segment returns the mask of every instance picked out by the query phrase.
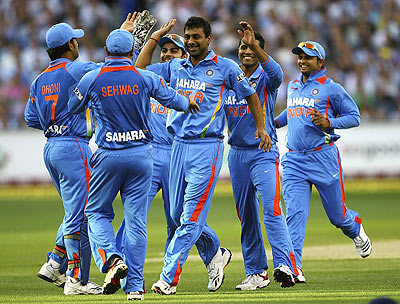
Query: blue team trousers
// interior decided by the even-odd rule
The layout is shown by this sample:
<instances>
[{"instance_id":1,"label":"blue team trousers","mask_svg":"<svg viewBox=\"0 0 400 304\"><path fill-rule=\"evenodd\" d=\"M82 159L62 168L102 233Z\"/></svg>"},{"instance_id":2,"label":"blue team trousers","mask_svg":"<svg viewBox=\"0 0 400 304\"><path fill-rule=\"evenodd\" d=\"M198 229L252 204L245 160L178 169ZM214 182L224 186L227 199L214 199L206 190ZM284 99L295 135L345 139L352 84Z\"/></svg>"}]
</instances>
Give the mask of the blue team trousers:
<instances>
[{"instance_id":1,"label":"blue team trousers","mask_svg":"<svg viewBox=\"0 0 400 304\"><path fill-rule=\"evenodd\" d=\"M169 181L171 212L171 216L175 223L178 227L166 251L164 259L164 266L160 277L170 284L176 285L178 283L182 267L188 257L190 249L195 245L205 265L209 263L218 250L220 243L216 233L206 223L207 218L211 203L213 194L222 164L223 154L223 144L222 139L216 138L188 139L182 139L176 138L173 143L171 159L170 177Z\"/></svg>"},{"instance_id":2,"label":"blue team trousers","mask_svg":"<svg viewBox=\"0 0 400 304\"><path fill-rule=\"evenodd\" d=\"M259 202L257 193L260 195L264 218L264 223L268 239L272 249L273 261L274 268L284 264L293 270L294 262L294 256L293 249L287 226L281 204L280 197L279 160L279 155L274 144L269 152L263 152L257 148L243 148L232 146L229 152L228 159L231 181L239 219L241 223L241 242L246 274L247 276L260 273L268 268L266 255L264 246L259 217Z\"/></svg>"},{"instance_id":3,"label":"blue team trousers","mask_svg":"<svg viewBox=\"0 0 400 304\"><path fill-rule=\"evenodd\" d=\"M169 191L169 173L170 169L171 149L172 149L170 145L166 145L153 143L153 172L150 191L148 195L148 202L147 209L148 211L154 198L157 193L162 189L162 195L164 203L164 211L166 219L167 227L167 238L165 246L165 251L168 246L177 227L172 219L170 214ZM117 246L122 246L125 235L125 220L123 220L119 229L116 235L117 242Z\"/></svg>"},{"instance_id":4,"label":"blue team trousers","mask_svg":"<svg viewBox=\"0 0 400 304\"><path fill-rule=\"evenodd\" d=\"M311 189L313 184L319 192L325 211L331 223L342 230L344 234L351 238L356 237L359 233L361 221L357 212L351 210L346 207L342 166L338 148L334 145L327 145L318 151L298 152L294 151L286 153L282 158L283 174L282 184L286 210L287 222L295 253L296 262L297 266L302 267L302 251L304 243L306 227L309 214Z\"/></svg>"},{"instance_id":5,"label":"blue team trousers","mask_svg":"<svg viewBox=\"0 0 400 304\"><path fill-rule=\"evenodd\" d=\"M143 291L144 282L143 273L147 243L146 219L147 215L147 196L150 188L153 164L151 144L139 146L120 150L98 149L91 159L92 169L88 202L84 213L88 216L89 230L89 237L95 262L102 272L106 272L109 266L109 259L115 255L122 257L128 267L128 274L121 286L126 293L133 291ZM122 246L123 250L118 250L112 224L114 218L113 201L120 191L124 212L126 237Z\"/></svg>"},{"instance_id":6,"label":"blue team trousers","mask_svg":"<svg viewBox=\"0 0 400 304\"><path fill-rule=\"evenodd\" d=\"M92 154L91 150L88 145L88 140L77 137L49 137L44 148L44 161L49 173L56 188L62 199L65 213L63 221L58 230L57 234L56 245L65 247L70 268L67 272L69 276L81 279L83 284L87 283L89 275L91 258L90 249L87 243L87 227L84 223L84 214L83 210L87 200L90 174L90 168L89 161ZM63 261L55 254L51 252L50 257L60 263Z\"/></svg>"}]
</instances>

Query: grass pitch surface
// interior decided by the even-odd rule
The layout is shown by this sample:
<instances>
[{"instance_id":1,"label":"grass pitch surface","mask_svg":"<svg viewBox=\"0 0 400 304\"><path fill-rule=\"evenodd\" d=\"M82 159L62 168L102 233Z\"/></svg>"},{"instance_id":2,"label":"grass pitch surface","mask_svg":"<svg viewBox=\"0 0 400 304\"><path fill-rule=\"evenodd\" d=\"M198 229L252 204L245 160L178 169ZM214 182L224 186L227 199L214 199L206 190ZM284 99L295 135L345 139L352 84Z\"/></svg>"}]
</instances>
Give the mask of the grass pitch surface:
<instances>
[{"instance_id":1,"label":"grass pitch surface","mask_svg":"<svg viewBox=\"0 0 400 304\"><path fill-rule=\"evenodd\" d=\"M225 281L220 290L215 293L208 292L207 287L208 277L206 268L198 258L196 249L192 249L190 259L185 263L176 296L162 296L146 293L144 301L155 303L333 303L366 303L374 297L387 296L400 301L400 222L398 218L400 213L400 183L396 181L364 181L346 183L346 203L349 208L359 212L364 221L364 226L373 243L372 256L366 259L361 259L353 247L352 242L337 229L330 224L317 194L313 193L305 244L303 267L307 280L307 284L297 284L294 288L282 289L278 283L273 282L266 288L250 292L240 292L233 290L245 277L244 267L241 259L240 228L229 183L219 183L210 213L208 223L218 233L222 246L229 248L235 255L226 271ZM126 297L122 291L106 296L64 296L61 289L36 277L36 273L45 260L46 252L51 250L54 244L57 229L63 215L61 200L53 187L0 188L0 258L2 262L0 269L0 303L114 303L126 301ZM150 290L151 284L157 280L162 267L162 256L166 235L165 222L161 197L157 196L153 203L149 214L148 227L148 251L144 274L146 281L146 290ZM114 222L116 229L122 218L121 202L119 198L114 202L116 217ZM91 279L100 285L104 277L92 262ZM262 227L268 255L270 258L270 248L265 235L265 228ZM272 279L272 260L269 259L269 274Z\"/></svg>"}]
</instances>

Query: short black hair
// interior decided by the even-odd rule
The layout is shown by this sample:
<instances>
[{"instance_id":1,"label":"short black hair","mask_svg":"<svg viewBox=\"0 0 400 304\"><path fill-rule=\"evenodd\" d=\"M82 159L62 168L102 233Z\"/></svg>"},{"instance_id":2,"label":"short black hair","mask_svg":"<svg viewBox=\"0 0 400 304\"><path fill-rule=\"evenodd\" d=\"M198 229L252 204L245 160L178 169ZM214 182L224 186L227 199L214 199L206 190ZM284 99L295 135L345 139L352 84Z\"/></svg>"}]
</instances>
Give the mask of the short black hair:
<instances>
[{"instance_id":1,"label":"short black hair","mask_svg":"<svg viewBox=\"0 0 400 304\"><path fill-rule=\"evenodd\" d=\"M47 49L47 52L51 60L52 61L61 58L62 55L67 52L70 51L69 42L73 43L73 39L75 38L73 38L65 44L57 47L55 48L51 48Z\"/></svg>"},{"instance_id":2,"label":"short black hair","mask_svg":"<svg viewBox=\"0 0 400 304\"><path fill-rule=\"evenodd\" d=\"M211 34L211 27L209 22L208 21L201 17L195 16L191 16L186 22L184 26L184 32L185 32L187 28L202 28L205 34L205 36L206 38L210 36Z\"/></svg>"},{"instance_id":3,"label":"short black hair","mask_svg":"<svg viewBox=\"0 0 400 304\"><path fill-rule=\"evenodd\" d=\"M265 41L263 37L260 33L255 31L254 33L255 37L256 40L258 41L261 48L264 49L265 45ZM241 42L242 44L242 39L241 41L240 39L238 47L240 47Z\"/></svg>"}]
</instances>

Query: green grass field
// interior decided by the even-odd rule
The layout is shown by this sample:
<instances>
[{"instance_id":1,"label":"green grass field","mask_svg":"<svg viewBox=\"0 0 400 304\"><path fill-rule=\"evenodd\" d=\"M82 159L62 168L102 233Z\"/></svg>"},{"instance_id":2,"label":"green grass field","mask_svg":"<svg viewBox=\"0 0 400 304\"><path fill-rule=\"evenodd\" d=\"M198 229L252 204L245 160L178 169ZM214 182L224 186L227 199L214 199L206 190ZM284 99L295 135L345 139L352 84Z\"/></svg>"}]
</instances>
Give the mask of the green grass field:
<instances>
[{"instance_id":1,"label":"green grass field","mask_svg":"<svg viewBox=\"0 0 400 304\"><path fill-rule=\"evenodd\" d=\"M400 181L377 182L347 182L347 194L346 198L348 207L358 211L364 220L364 226L373 243L373 251L371 257L362 260L353 247L352 242L337 229L330 224L324 212L318 195L313 193L306 239L303 267L307 280L306 284L299 284L292 288L282 289L278 283L272 282L267 288L251 292L239 292L234 290L236 284L242 281L245 276L240 245L240 225L236 215L232 193L228 183L220 183L217 188L210 213L208 223L218 233L222 246L229 248L234 254L234 258L225 270L226 275L224 284L218 292L210 294L207 290L208 277L206 269L197 257L196 249L192 250L189 260L185 263L176 296L160 296L149 293L145 294L145 301L155 303L366 303L374 297L387 296L400 301ZM0 259L2 264L0 268L0 303L113 303L126 301L126 297L122 291L110 296L63 296L62 290L36 277L36 273L45 260L46 252L51 250L55 240L56 230L63 216L61 201L53 187L0 188ZM162 267L162 256L166 233L161 197L157 196L149 213L148 228L148 251L144 274L146 281L146 289L150 290L151 284L157 280ZM116 216L115 227L120 223L122 216L121 202L119 197L114 204ZM100 284L104 277L92 262L91 279ZM273 268L271 259L269 261L270 270ZM271 248L266 244L267 252Z\"/></svg>"}]
</instances>

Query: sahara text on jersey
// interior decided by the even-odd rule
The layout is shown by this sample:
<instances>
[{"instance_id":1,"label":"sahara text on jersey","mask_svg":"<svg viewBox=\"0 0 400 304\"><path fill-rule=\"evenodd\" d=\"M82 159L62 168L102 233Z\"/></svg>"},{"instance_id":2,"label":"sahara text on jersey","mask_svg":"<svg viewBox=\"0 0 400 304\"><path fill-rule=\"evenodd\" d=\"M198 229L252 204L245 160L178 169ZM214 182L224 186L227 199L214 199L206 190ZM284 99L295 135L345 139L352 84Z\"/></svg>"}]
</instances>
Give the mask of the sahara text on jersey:
<instances>
[{"instance_id":1,"label":"sahara text on jersey","mask_svg":"<svg viewBox=\"0 0 400 304\"><path fill-rule=\"evenodd\" d=\"M118 132L106 132L106 141L110 142L111 141L125 142L127 141L138 140L142 139L146 137L142 129L138 131L134 131Z\"/></svg>"}]
</instances>

